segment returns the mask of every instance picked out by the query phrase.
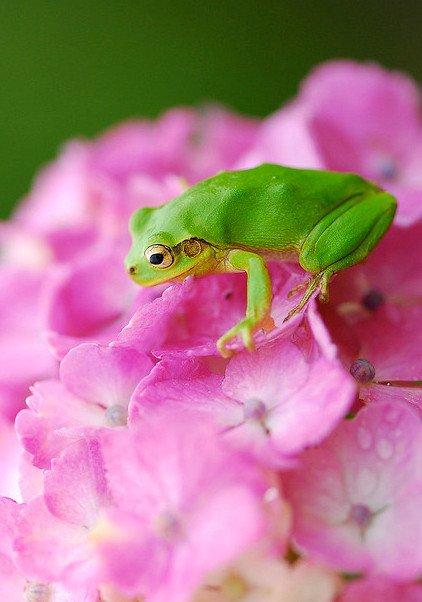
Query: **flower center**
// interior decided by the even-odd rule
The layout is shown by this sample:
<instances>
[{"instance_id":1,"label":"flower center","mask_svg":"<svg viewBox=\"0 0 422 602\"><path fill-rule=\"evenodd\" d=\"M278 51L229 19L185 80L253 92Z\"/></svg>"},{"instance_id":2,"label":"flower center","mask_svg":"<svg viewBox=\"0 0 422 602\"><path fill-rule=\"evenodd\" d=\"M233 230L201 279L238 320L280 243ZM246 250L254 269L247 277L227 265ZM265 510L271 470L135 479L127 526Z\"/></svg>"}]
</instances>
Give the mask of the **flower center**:
<instances>
[{"instance_id":1,"label":"flower center","mask_svg":"<svg viewBox=\"0 0 422 602\"><path fill-rule=\"evenodd\" d=\"M25 602L49 602L50 596L48 585L40 583L28 581L25 587L24 596Z\"/></svg>"},{"instance_id":2,"label":"flower center","mask_svg":"<svg viewBox=\"0 0 422 602\"><path fill-rule=\"evenodd\" d=\"M356 504L351 507L350 514L350 520L362 529L366 528L369 524L372 518L373 514L370 509L366 505L362 504Z\"/></svg>"},{"instance_id":3,"label":"flower center","mask_svg":"<svg viewBox=\"0 0 422 602\"><path fill-rule=\"evenodd\" d=\"M375 289L371 289L363 296L361 300L361 304L367 309L371 311L374 311L384 303L385 299L381 292Z\"/></svg>"},{"instance_id":4,"label":"flower center","mask_svg":"<svg viewBox=\"0 0 422 602\"><path fill-rule=\"evenodd\" d=\"M245 401L244 406L244 419L246 420L250 419L260 421L264 419L266 414L267 410L265 403L261 400L257 398L250 398Z\"/></svg>"},{"instance_id":5,"label":"flower center","mask_svg":"<svg viewBox=\"0 0 422 602\"><path fill-rule=\"evenodd\" d=\"M174 513L168 511L164 511L156 516L154 523L155 530L160 537L167 540L173 540L180 536L182 532L182 527L181 522Z\"/></svg>"},{"instance_id":6,"label":"flower center","mask_svg":"<svg viewBox=\"0 0 422 602\"><path fill-rule=\"evenodd\" d=\"M391 157L383 157L379 162L377 168L378 173L380 177L386 180L390 181L396 179L398 175L398 167L396 161Z\"/></svg>"},{"instance_id":7,"label":"flower center","mask_svg":"<svg viewBox=\"0 0 422 602\"><path fill-rule=\"evenodd\" d=\"M106 425L110 427L125 426L127 423L127 410L121 404L116 404L109 407L105 410L105 419Z\"/></svg>"}]
</instances>

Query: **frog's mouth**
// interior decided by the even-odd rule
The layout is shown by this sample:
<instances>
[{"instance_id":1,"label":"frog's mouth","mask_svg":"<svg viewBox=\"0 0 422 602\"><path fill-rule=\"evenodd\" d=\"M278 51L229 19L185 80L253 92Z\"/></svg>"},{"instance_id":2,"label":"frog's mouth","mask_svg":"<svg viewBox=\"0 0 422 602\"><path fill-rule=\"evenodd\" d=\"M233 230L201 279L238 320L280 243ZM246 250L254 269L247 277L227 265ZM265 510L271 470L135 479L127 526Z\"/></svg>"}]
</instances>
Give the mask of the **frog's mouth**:
<instances>
[{"instance_id":1,"label":"frog's mouth","mask_svg":"<svg viewBox=\"0 0 422 602\"><path fill-rule=\"evenodd\" d=\"M196 273L199 261L196 261L193 266L191 259L188 266L184 265L173 265L167 269L154 269L149 265L146 267L133 264L126 267L126 271L133 281L144 287L150 287L167 282L181 282L190 275Z\"/></svg>"}]
</instances>

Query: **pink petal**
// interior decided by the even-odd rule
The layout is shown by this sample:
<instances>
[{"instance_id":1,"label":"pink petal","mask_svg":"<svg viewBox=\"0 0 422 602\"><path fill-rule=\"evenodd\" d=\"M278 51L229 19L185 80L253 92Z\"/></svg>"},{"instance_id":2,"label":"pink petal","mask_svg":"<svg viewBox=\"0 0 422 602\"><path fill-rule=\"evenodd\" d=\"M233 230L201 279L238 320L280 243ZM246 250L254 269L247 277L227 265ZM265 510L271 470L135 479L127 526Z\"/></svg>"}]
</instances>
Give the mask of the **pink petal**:
<instances>
[{"instance_id":1,"label":"pink petal","mask_svg":"<svg viewBox=\"0 0 422 602\"><path fill-rule=\"evenodd\" d=\"M17 524L17 537L15 541L15 551L17 555L17 565L29 579L42 582L61 580L66 570L70 567L74 568L79 567L89 560L90 554L86 544L87 533L85 528L63 522L49 513L42 498L36 498L23 509Z\"/></svg>"},{"instance_id":2,"label":"pink petal","mask_svg":"<svg viewBox=\"0 0 422 602\"><path fill-rule=\"evenodd\" d=\"M71 350L62 361L60 367L60 376L62 381L72 393L88 401L107 407L118 405L127 408L131 396L138 382L149 373L154 364L146 355L130 348L108 347L86 343Z\"/></svg>"},{"instance_id":3,"label":"pink petal","mask_svg":"<svg viewBox=\"0 0 422 602\"><path fill-rule=\"evenodd\" d=\"M319 448L304 453L302 467L284 477L284 485L293 507L294 536L298 546L314 557L342 571L353 572L367 571L381 574L399 581L415 578L421 572L422 560L421 547L418 542L422 541L422 532L419 519L419 509L422 492L422 475L420 458L422 453L422 426L416 414L405 404L384 402L362 409L354 420L344 422Z\"/></svg>"},{"instance_id":4,"label":"pink petal","mask_svg":"<svg viewBox=\"0 0 422 602\"><path fill-rule=\"evenodd\" d=\"M373 577L368 579L362 579L354 581L347 585L338 602L422 602L422 586L418 584L397 584L383 578L377 577Z\"/></svg>"},{"instance_id":5,"label":"pink petal","mask_svg":"<svg viewBox=\"0 0 422 602\"><path fill-rule=\"evenodd\" d=\"M33 394L27 401L29 409L20 412L16 420L16 428L23 447L34 456L33 461L35 465L44 468L50 467L50 462L68 442L64 442L60 429L80 426L87 429L88 424L99 427L104 425L105 420L104 409L97 405L90 404L72 394L58 381L48 381L34 385Z\"/></svg>"},{"instance_id":6,"label":"pink petal","mask_svg":"<svg viewBox=\"0 0 422 602\"><path fill-rule=\"evenodd\" d=\"M51 471L46 472L45 481L45 491L44 496L46 507L56 517L68 523L79 525L89 528L96 523L100 508L109 504L108 490L105 478L102 456L97 440L82 439L68 447L61 453L60 457L53 460Z\"/></svg>"}]
</instances>

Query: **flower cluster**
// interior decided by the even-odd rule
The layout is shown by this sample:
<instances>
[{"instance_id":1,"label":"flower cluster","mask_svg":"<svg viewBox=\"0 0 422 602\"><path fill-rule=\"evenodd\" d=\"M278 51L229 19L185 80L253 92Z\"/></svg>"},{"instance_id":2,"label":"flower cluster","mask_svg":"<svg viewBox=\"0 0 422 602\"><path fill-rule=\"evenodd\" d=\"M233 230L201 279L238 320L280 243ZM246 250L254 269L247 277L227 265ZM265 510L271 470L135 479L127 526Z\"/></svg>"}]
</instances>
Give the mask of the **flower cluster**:
<instances>
[{"instance_id":1,"label":"flower cluster","mask_svg":"<svg viewBox=\"0 0 422 602\"><path fill-rule=\"evenodd\" d=\"M215 106L202 111L173 109L155 122L136 121L119 126L92 142L72 142L42 172L10 221L0 225L0 476L0 598L12 602L335 602L422 601L422 526L419 514L422 501L422 127L419 89L406 77L370 64L336 61L319 67L309 76L295 99L264 121L243 118ZM305 311L284 322L298 298L290 294L307 276L296 264L271 262L273 332L255 334L255 352L244 351L240 341L231 344L236 353L226 360L218 354L215 341L245 315L246 285L245 274L217 274L147 289L138 288L124 272L123 261L130 245L127 225L130 214L139 207L159 205L178 195L185 187L220 171L250 167L265 162L359 173L395 194L399 204L396 222L366 262L338 274L331 284L329 304L310 302Z\"/></svg>"}]
</instances>

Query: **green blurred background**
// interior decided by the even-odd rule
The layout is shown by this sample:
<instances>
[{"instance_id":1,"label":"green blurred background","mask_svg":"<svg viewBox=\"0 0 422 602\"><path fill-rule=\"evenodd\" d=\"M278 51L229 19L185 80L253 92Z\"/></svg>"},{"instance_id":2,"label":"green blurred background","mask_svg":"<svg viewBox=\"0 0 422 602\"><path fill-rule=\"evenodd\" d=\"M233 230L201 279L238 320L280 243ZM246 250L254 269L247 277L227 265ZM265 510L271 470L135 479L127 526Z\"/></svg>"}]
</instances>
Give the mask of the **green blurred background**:
<instances>
[{"instance_id":1,"label":"green blurred background","mask_svg":"<svg viewBox=\"0 0 422 602\"><path fill-rule=\"evenodd\" d=\"M1 88L0 102L1 146L0 179L0 217L6 216L15 202L29 189L33 176L43 163L54 157L64 140L77 136L92 136L116 122L132 116L154 116L168 107L181 104L194 105L207 100L218 100L243 113L263 116L274 110L295 93L299 82L315 64L330 58L347 57L376 60L388 67L403 69L422 82L421 24L422 0L348 0L232 0L208 2L184 0L0 0L0 66Z\"/></svg>"}]
</instances>

